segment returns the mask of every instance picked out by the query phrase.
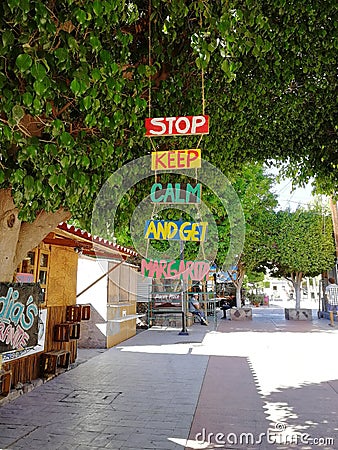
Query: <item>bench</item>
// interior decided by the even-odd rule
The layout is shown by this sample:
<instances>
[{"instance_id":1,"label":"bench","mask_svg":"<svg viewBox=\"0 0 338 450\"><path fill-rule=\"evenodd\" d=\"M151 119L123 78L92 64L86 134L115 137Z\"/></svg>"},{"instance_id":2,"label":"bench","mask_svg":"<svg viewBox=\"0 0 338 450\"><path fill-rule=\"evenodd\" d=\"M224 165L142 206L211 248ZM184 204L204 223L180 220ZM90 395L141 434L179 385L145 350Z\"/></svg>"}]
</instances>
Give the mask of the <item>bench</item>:
<instances>
[{"instance_id":1,"label":"bench","mask_svg":"<svg viewBox=\"0 0 338 450\"><path fill-rule=\"evenodd\" d=\"M70 364L70 351L62 350L53 350L51 351L42 353L41 358L42 359L41 364L42 372L44 377L51 375L58 375L59 368L68 369Z\"/></svg>"}]
</instances>

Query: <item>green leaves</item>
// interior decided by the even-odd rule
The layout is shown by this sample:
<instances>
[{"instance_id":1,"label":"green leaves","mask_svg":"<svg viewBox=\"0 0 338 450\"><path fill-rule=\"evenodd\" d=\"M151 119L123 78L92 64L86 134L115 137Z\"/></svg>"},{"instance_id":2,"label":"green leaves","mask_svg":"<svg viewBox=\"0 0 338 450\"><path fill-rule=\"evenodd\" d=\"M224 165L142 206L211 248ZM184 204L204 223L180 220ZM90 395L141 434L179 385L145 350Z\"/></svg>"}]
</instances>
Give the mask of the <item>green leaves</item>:
<instances>
[{"instance_id":1,"label":"green leaves","mask_svg":"<svg viewBox=\"0 0 338 450\"><path fill-rule=\"evenodd\" d=\"M227 76L227 78L228 82L229 82L233 81L236 77L235 68L235 64L232 62L230 62L226 59L224 59L224 60L221 67Z\"/></svg>"},{"instance_id":2,"label":"green leaves","mask_svg":"<svg viewBox=\"0 0 338 450\"><path fill-rule=\"evenodd\" d=\"M15 37L14 36L13 32L9 30L7 30L2 33L2 44L4 47L13 45Z\"/></svg>"},{"instance_id":3,"label":"green leaves","mask_svg":"<svg viewBox=\"0 0 338 450\"><path fill-rule=\"evenodd\" d=\"M298 210L294 212L285 211L277 213L276 232L276 241L279 252L277 263L279 269L282 275L289 276L293 272L300 272L305 276L315 276L332 267L334 263L334 243L332 235L332 222L329 216L325 217L318 211L314 210L306 211Z\"/></svg>"},{"instance_id":4,"label":"green leaves","mask_svg":"<svg viewBox=\"0 0 338 450\"><path fill-rule=\"evenodd\" d=\"M151 64L149 64L147 4L140 2L86 0L76 3L63 0L49 4L24 0L6 0L1 8L0 85L0 133L4 166L11 169L4 172L4 183L11 183L24 212L28 216L33 205L51 208L51 204L68 206L79 215L89 215L95 192L117 166L151 151L151 144L144 136L143 122L149 106L153 117L202 114L203 109L210 117L210 135L203 137L203 157L230 175L248 163L275 158L289 162L290 176L303 180L314 175L323 192L337 191L336 170L338 163L336 116L336 44L335 1L313 3L291 0L288 4L271 0L264 2L251 1L209 2L164 1L152 0ZM238 185L248 217L249 231L254 236L254 218L260 223L256 213L257 206L252 200L259 195L243 173L244 181ZM196 138L156 138L157 148L176 148L196 145ZM35 185L31 188L30 179L23 181L26 176L33 177ZM218 213L218 204L212 204L212 208Z\"/></svg>"},{"instance_id":5,"label":"green leaves","mask_svg":"<svg viewBox=\"0 0 338 450\"><path fill-rule=\"evenodd\" d=\"M19 69L20 71L24 73L25 72L31 67L32 63L32 59L30 55L26 54L20 54L16 59L16 65Z\"/></svg>"},{"instance_id":6,"label":"green leaves","mask_svg":"<svg viewBox=\"0 0 338 450\"><path fill-rule=\"evenodd\" d=\"M31 73L32 75L37 81L42 82L46 77L46 70L44 66L40 63L34 63L31 69Z\"/></svg>"},{"instance_id":7,"label":"green leaves","mask_svg":"<svg viewBox=\"0 0 338 450\"><path fill-rule=\"evenodd\" d=\"M26 175L24 178L23 183L25 188L27 192L32 192L34 188L34 183L35 185L34 178L30 175Z\"/></svg>"},{"instance_id":8,"label":"green leaves","mask_svg":"<svg viewBox=\"0 0 338 450\"><path fill-rule=\"evenodd\" d=\"M94 0L92 5L94 13L98 16L101 16L102 12L103 12L103 8L102 3L100 0Z\"/></svg>"},{"instance_id":9,"label":"green leaves","mask_svg":"<svg viewBox=\"0 0 338 450\"><path fill-rule=\"evenodd\" d=\"M75 16L77 20L81 25L85 24L87 19L87 15L85 11L80 9L76 9L75 12Z\"/></svg>"},{"instance_id":10,"label":"green leaves","mask_svg":"<svg viewBox=\"0 0 338 450\"><path fill-rule=\"evenodd\" d=\"M73 146L74 144L74 140L70 133L66 132L63 132L60 137L60 141L61 145L62 145L69 148Z\"/></svg>"},{"instance_id":11,"label":"green leaves","mask_svg":"<svg viewBox=\"0 0 338 450\"><path fill-rule=\"evenodd\" d=\"M19 123L21 119L22 119L24 115L24 111L22 107L19 105L15 105L12 110L12 117L15 122L15 123Z\"/></svg>"}]
</instances>

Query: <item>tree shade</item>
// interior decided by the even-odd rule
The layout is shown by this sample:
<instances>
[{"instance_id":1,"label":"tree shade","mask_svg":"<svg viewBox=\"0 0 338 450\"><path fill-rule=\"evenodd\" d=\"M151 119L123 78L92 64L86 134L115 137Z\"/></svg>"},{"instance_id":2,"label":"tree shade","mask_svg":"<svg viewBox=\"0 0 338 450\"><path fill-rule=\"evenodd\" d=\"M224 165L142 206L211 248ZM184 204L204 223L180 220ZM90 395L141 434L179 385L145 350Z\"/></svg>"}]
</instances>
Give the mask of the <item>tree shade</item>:
<instances>
[{"instance_id":1,"label":"tree shade","mask_svg":"<svg viewBox=\"0 0 338 450\"><path fill-rule=\"evenodd\" d=\"M155 117L200 114L205 111L211 118L211 132L202 142L202 156L227 174L245 162L266 161L274 158L289 162L289 172L302 182L313 176L320 189L330 194L336 192L337 140L336 117L336 84L337 16L335 1L304 1L186 1L182 0L120 1L64 0L47 2L24 0L4 0L0 6L1 37L0 60L0 195L2 228L0 241L13 249L0 260L2 266L11 263L4 280L27 250L22 240L35 244L58 222L72 215L88 223L96 194L112 172L124 163L151 151L151 142L144 135L144 118L148 115ZM184 148L194 148L197 137L152 139L156 149L180 148L184 139ZM28 222L40 220L48 218L48 227L29 227ZM7 232L15 230L9 244ZM27 241L32 232L36 236Z\"/></svg>"}]
</instances>

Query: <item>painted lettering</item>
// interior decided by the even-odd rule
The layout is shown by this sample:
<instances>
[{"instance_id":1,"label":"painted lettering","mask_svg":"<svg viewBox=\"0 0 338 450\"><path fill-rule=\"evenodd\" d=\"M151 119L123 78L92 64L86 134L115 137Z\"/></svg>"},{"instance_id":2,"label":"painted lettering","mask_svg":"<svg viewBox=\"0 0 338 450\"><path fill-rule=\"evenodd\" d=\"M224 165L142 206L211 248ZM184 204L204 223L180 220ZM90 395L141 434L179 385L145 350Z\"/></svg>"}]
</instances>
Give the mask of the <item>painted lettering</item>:
<instances>
[{"instance_id":1,"label":"painted lettering","mask_svg":"<svg viewBox=\"0 0 338 450\"><path fill-rule=\"evenodd\" d=\"M170 261L162 260L160 261L143 259L141 263L141 274L146 277L154 278L177 279L182 279L186 281L191 280L201 280L208 276L210 268L210 263L203 261L192 261L176 260Z\"/></svg>"},{"instance_id":2,"label":"painted lettering","mask_svg":"<svg viewBox=\"0 0 338 450\"><path fill-rule=\"evenodd\" d=\"M179 117L176 122L176 129L179 134L186 134L189 132L190 126L190 122L188 118L186 117ZM184 122L184 126L183 128L179 125L183 122Z\"/></svg>"},{"instance_id":3,"label":"painted lettering","mask_svg":"<svg viewBox=\"0 0 338 450\"><path fill-rule=\"evenodd\" d=\"M154 203L164 203L168 204L177 203L182 204L197 203L201 203L201 185L202 184L198 183L194 186L189 183L185 184L177 183L176 182L174 186L172 183L163 184L159 183L153 183L150 194L151 201Z\"/></svg>"},{"instance_id":4,"label":"painted lettering","mask_svg":"<svg viewBox=\"0 0 338 450\"><path fill-rule=\"evenodd\" d=\"M194 134L198 133L197 132L196 130L201 128L206 124L208 116L193 116L192 121L191 133Z\"/></svg>"},{"instance_id":5,"label":"painted lettering","mask_svg":"<svg viewBox=\"0 0 338 450\"><path fill-rule=\"evenodd\" d=\"M38 308L36 304L32 303L33 304L29 304L27 308L26 315L28 319L28 321L26 321L26 319L23 314L21 318L20 323L23 329L26 330L30 329L33 324L35 319L38 315ZM28 298L32 300L30 301L33 301L32 295ZM29 299L28 303L30 303Z\"/></svg>"},{"instance_id":6,"label":"painted lettering","mask_svg":"<svg viewBox=\"0 0 338 450\"><path fill-rule=\"evenodd\" d=\"M17 302L13 304L11 310L11 321L15 324L13 325L18 325L20 319L23 313L25 308L23 304L19 302Z\"/></svg>"},{"instance_id":7,"label":"painted lettering","mask_svg":"<svg viewBox=\"0 0 338 450\"><path fill-rule=\"evenodd\" d=\"M165 134L166 128L166 126L163 121L166 119L164 118L153 118L152 120L151 118L151 123L152 127L159 128L159 130L153 128L151 134L152 135L161 135Z\"/></svg>"},{"instance_id":8,"label":"painted lettering","mask_svg":"<svg viewBox=\"0 0 338 450\"><path fill-rule=\"evenodd\" d=\"M168 168L166 164L165 163L165 157L166 157L168 152L152 152L152 167L154 164L155 169L152 170L166 169Z\"/></svg>"},{"instance_id":9,"label":"painted lettering","mask_svg":"<svg viewBox=\"0 0 338 450\"><path fill-rule=\"evenodd\" d=\"M16 326L20 323L24 330L28 330L33 324L35 318L38 314L38 308L34 301L32 296L29 296L26 306L19 301L19 292L10 287L7 292L6 297L0 297L0 303L1 307L0 318L1 322L8 324L12 322ZM25 314L26 314L28 318L28 322L26 321Z\"/></svg>"},{"instance_id":10,"label":"painted lettering","mask_svg":"<svg viewBox=\"0 0 338 450\"><path fill-rule=\"evenodd\" d=\"M164 151L152 152L151 159L151 170L163 170L180 169L201 168L201 149L186 149L184 150L176 150Z\"/></svg>"},{"instance_id":11,"label":"painted lettering","mask_svg":"<svg viewBox=\"0 0 338 450\"><path fill-rule=\"evenodd\" d=\"M0 347L1 351L11 351L29 345L31 346L37 344L37 319L39 312L37 302L34 301L35 295L37 299L41 290L37 285L30 288L26 285L22 289L19 283L13 283L11 287L4 283L0 283L1 294L0 299Z\"/></svg>"},{"instance_id":12,"label":"painted lettering","mask_svg":"<svg viewBox=\"0 0 338 450\"><path fill-rule=\"evenodd\" d=\"M0 323L0 342L6 343L6 345L10 345L14 349L18 349L26 346L29 338L29 334L27 333L19 326L16 329L10 324L7 325L3 323Z\"/></svg>"},{"instance_id":13,"label":"painted lettering","mask_svg":"<svg viewBox=\"0 0 338 450\"><path fill-rule=\"evenodd\" d=\"M146 132L145 136L150 137L154 136L177 135L184 135L209 134L209 115L199 115L197 116L183 116L171 117L149 118L145 118L145 124Z\"/></svg>"},{"instance_id":14,"label":"painted lettering","mask_svg":"<svg viewBox=\"0 0 338 450\"><path fill-rule=\"evenodd\" d=\"M152 186L150 196L151 201L154 203L158 202L161 203L164 197L164 195L159 195L160 192L161 194L163 190L162 185L161 183L154 183Z\"/></svg>"},{"instance_id":15,"label":"painted lettering","mask_svg":"<svg viewBox=\"0 0 338 450\"><path fill-rule=\"evenodd\" d=\"M200 203L201 201L201 184L199 183L196 184L194 188L189 182L186 187L186 203ZM191 201L192 199L196 199L195 201Z\"/></svg>"},{"instance_id":16,"label":"painted lettering","mask_svg":"<svg viewBox=\"0 0 338 450\"><path fill-rule=\"evenodd\" d=\"M195 223L179 221L166 221L148 220L145 224L144 235L146 239L165 240L199 241L205 241L208 222L201 222Z\"/></svg>"}]
</instances>

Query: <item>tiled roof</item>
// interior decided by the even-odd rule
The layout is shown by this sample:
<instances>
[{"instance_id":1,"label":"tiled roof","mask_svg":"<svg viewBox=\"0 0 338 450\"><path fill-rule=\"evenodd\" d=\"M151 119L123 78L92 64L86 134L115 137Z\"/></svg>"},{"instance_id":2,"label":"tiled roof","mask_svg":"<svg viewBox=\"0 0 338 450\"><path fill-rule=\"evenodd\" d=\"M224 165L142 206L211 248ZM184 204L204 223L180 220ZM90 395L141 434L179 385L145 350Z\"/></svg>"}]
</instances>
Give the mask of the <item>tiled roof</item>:
<instances>
[{"instance_id":1,"label":"tiled roof","mask_svg":"<svg viewBox=\"0 0 338 450\"><path fill-rule=\"evenodd\" d=\"M109 251L113 251L126 256L136 256L139 254L131 249L122 246L118 244L103 238L96 236L94 236L90 233L67 223L63 222L58 225L57 229L64 231L72 235L81 239L92 243L94 251L98 247L106 249Z\"/></svg>"}]
</instances>

